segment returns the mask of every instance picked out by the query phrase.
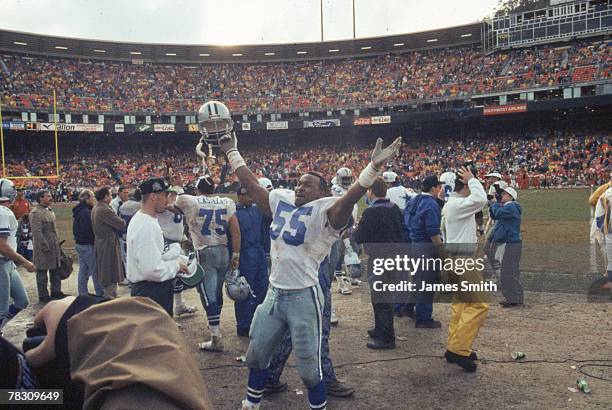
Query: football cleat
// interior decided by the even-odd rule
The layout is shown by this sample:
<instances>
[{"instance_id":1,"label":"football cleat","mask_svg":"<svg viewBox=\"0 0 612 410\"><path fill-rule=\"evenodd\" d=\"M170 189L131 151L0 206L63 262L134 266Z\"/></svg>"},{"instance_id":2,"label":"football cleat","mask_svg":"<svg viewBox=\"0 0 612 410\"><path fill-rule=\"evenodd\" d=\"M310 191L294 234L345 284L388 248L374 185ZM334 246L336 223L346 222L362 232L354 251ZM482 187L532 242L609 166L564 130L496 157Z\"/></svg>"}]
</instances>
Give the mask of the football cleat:
<instances>
[{"instance_id":1,"label":"football cleat","mask_svg":"<svg viewBox=\"0 0 612 410\"><path fill-rule=\"evenodd\" d=\"M204 342L198 344L200 350L204 351L217 352L221 352L224 350L221 336L215 336L213 335L210 341Z\"/></svg>"},{"instance_id":2,"label":"football cleat","mask_svg":"<svg viewBox=\"0 0 612 410\"><path fill-rule=\"evenodd\" d=\"M336 314L335 308L332 307L331 312L330 324L333 325L337 325L339 321L339 320Z\"/></svg>"},{"instance_id":3,"label":"football cleat","mask_svg":"<svg viewBox=\"0 0 612 410\"><path fill-rule=\"evenodd\" d=\"M183 304L179 305L175 308L175 314L178 316L185 314L194 314L197 310L197 308L193 306L190 306Z\"/></svg>"},{"instance_id":4,"label":"football cleat","mask_svg":"<svg viewBox=\"0 0 612 410\"><path fill-rule=\"evenodd\" d=\"M348 295L352 294L351 285L351 280L345 276L341 275L337 276L336 275L336 279L338 284L338 292L343 295Z\"/></svg>"}]
</instances>

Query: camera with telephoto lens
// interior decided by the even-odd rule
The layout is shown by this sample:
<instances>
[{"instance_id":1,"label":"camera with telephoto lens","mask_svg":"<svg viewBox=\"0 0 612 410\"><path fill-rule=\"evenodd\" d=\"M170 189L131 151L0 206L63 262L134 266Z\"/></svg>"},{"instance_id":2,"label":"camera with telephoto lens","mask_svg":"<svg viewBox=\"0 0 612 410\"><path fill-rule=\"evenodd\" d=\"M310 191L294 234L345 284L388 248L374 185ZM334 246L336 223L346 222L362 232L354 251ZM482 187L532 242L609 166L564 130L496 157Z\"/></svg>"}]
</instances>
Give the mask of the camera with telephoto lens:
<instances>
[{"instance_id":1,"label":"camera with telephoto lens","mask_svg":"<svg viewBox=\"0 0 612 410\"><path fill-rule=\"evenodd\" d=\"M502 193L505 191L496 183L493 184L493 185L495 189L495 198L497 202L501 202L502 198Z\"/></svg>"}]
</instances>

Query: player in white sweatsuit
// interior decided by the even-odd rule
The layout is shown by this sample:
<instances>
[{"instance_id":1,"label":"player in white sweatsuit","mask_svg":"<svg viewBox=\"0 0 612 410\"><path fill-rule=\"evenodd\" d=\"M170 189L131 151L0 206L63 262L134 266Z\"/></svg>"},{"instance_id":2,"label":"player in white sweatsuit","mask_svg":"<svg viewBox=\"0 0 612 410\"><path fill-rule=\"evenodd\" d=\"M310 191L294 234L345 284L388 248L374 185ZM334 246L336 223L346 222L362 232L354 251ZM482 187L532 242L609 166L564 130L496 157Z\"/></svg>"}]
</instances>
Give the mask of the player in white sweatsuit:
<instances>
[{"instance_id":1,"label":"player in white sweatsuit","mask_svg":"<svg viewBox=\"0 0 612 410\"><path fill-rule=\"evenodd\" d=\"M442 212L445 218L445 244L450 255L460 258L475 258L478 240L475 216L484 206L487 202L486 193L482 185L469 169L464 167L459 172L460 179L456 179L454 192L450 193ZM489 305L480 300L480 295L467 295L456 292L451 307L451 315L446 356L447 361L456 363L468 371L476 371L475 356L471 349L474 340L487 315ZM480 283L482 276L478 270L467 270L461 275L457 275L458 280L465 280L471 283Z\"/></svg>"}]
</instances>

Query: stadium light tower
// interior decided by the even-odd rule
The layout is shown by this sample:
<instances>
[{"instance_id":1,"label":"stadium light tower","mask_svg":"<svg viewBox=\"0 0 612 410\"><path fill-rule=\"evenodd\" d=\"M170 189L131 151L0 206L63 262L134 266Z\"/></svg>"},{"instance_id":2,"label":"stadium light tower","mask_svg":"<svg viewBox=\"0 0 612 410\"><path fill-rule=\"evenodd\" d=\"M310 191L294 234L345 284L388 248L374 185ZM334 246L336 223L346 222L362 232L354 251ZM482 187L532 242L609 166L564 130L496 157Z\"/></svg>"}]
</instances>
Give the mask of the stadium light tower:
<instances>
[{"instance_id":1,"label":"stadium light tower","mask_svg":"<svg viewBox=\"0 0 612 410\"><path fill-rule=\"evenodd\" d=\"M321 42L325 41L324 40L324 21L323 4L323 0L320 0L320 24ZM355 0L352 0L352 17L353 35L353 39L356 39L356 19L355 4Z\"/></svg>"},{"instance_id":2,"label":"stadium light tower","mask_svg":"<svg viewBox=\"0 0 612 410\"><path fill-rule=\"evenodd\" d=\"M324 40L324 36L323 21L323 0L320 0L320 24L321 38L321 42L325 41Z\"/></svg>"},{"instance_id":3,"label":"stadium light tower","mask_svg":"<svg viewBox=\"0 0 612 410\"><path fill-rule=\"evenodd\" d=\"M355 12L355 0L352 0L352 14L353 32L353 39L356 39L356 31Z\"/></svg>"}]
</instances>

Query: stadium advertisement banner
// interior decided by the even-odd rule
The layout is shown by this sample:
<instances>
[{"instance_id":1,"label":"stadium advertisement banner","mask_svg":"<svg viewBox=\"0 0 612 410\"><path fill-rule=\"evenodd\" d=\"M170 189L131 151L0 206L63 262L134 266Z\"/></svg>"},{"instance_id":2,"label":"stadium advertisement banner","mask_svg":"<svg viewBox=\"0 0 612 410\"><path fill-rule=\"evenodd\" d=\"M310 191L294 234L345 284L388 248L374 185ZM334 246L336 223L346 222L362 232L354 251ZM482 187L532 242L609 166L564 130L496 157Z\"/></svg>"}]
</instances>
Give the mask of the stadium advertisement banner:
<instances>
[{"instance_id":1,"label":"stadium advertisement banner","mask_svg":"<svg viewBox=\"0 0 612 410\"><path fill-rule=\"evenodd\" d=\"M25 130L26 127L25 122L21 121L2 121L2 128L4 129L17 130Z\"/></svg>"},{"instance_id":2,"label":"stadium advertisement banner","mask_svg":"<svg viewBox=\"0 0 612 410\"><path fill-rule=\"evenodd\" d=\"M367 125L371 125L372 123L371 118L367 117L365 118L357 118L353 120L353 125L358 126Z\"/></svg>"},{"instance_id":3,"label":"stadium advertisement banner","mask_svg":"<svg viewBox=\"0 0 612 410\"><path fill-rule=\"evenodd\" d=\"M500 115L510 114L520 112L527 112L527 104L512 104L514 105L496 106L489 106L484 108L483 113L485 116Z\"/></svg>"},{"instance_id":4,"label":"stadium advertisement banner","mask_svg":"<svg viewBox=\"0 0 612 410\"><path fill-rule=\"evenodd\" d=\"M197 132L199 131L198 124L188 124L188 132Z\"/></svg>"},{"instance_id":5,"label":"stadium advertisement banner","mask_svg":"<svg viewBox=\"0 0 612 410\"><path fill-rule=\"evenodd\" d=\"M391 123L391 117L387 115L383 116L375 116L371 117L371 123L372 125L383 124L387 124Z\"/></svg>"},{"instance_id":6,"label":"stadium advertisement banner","mask_svg":"<svg viewBox=\"0 0 612 410\"><path fill-rule=\"evenodd\" d=\"M340 125L340 120L338 119L328 119L324 120L320 120L304 121L303 124L304 128L320 128L339 127Z\"/></svg>"},{"instance_id":7,"label":"stadium advertisement banner","mask_svg":"<svg viewBox=\"0 0 612 410\"><path fill-rule=\"evenodd\" d=\"M242 130L245 131L249 131L251 130L251 126L250 122L243 122L242 125Z\"/></svg>"},{"instance_id":8,"label":"stadium advertisement banner","mask_svg":"<svg viewBox=\"0 0 612 410\"><path fill-rule=\"evenodd\" d=\"M115 132L120 133L121 133L125 132L125 128L124 124L114 124L114 126Z\"/></svg>"},{"instance_id":9,"label":"stadium advertisement banner","mask_svg":"<svg viewBox=\"0 0 612 410\"><path fill-rule=\"evenodd\" d=\"M138 124L136 127L137 132L149 132L153 131L153 125L149 124Z\"/></svg>"},{"instance_id":10,"label":"stadium advertisement banner","mask_svg":"<svg viewBox=\"0 0 612 410\"><path fill-rule=\"evenodd\" d=\"M288 129L288 121L271 121L266 123L266 126L267 130L284 130Z\"/></svg>"},{"instance_id":11,"label":"stadium advertisement banner","mask_svg":"<svg viewBox=\"0 0 612 410\"><path fill-rule=\"evenodd\" d=\"M57 131L66 132L104 132L104 124L71 124L57 123ZM35 129L42 131L55 131L55 123L38 123Z\"/></svg>"},{"instance_id":12,"label":"stadium advertisement banner","mask_svg":"<svg viewBox=\"0 0 612 410\"><path fill-rule=\"evenodd\" d=\"M173 132L175 131L175 127L174 124L154 124L154 132Z\"/></svg>"}]
</instances>

